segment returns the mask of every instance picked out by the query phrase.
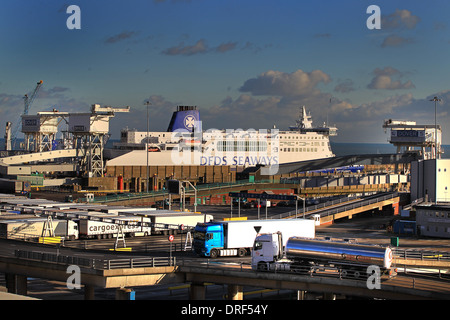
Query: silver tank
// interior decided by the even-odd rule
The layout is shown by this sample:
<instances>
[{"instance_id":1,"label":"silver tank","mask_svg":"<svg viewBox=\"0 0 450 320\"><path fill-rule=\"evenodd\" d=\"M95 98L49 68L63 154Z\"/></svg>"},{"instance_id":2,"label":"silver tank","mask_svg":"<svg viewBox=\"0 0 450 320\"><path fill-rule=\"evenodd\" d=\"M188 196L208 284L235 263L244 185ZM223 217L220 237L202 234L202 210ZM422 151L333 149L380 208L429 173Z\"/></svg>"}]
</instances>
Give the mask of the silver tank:
<instances>
[{"instance_id":1,"label":"silver tank","mask_svg":"<svg viewBox=\"0 0 450 320\"><path fill-rule=\"evenodd\" d=\"M286 255L289 259L298 260L304 260L313 261L317 260L326 261L345 261L357 264L370 265L376 265L385 268L390 268L392 261L392 250L388 247L383 247L372 245L355 244L342 241L337 241L310 239L291 237L286 244Z\"/></svg>"}]
</instances>

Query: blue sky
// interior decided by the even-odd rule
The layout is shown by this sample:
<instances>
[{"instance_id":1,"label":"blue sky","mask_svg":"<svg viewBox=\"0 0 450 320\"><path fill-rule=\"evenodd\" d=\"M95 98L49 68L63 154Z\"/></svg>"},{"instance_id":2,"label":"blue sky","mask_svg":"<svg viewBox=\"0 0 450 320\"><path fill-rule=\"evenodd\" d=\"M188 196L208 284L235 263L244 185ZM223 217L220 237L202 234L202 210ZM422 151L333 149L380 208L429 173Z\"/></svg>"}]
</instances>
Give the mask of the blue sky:
<instances>
[{"instance_id":1,"label":"blue sky","mask_svg":"<svg viewBox=\"0 0 450 320\"><path fill-rule=\"evenodd\" d=\"M38 81L43 80L44 84L29 113L56 108L63 111L88 111L91 104L97 103L119 107L129 105L133 111L129 114L119 114L111 122L112 137L117 139L121 128L126 126L143 130L146 126L144 100L152 101L150 124L152 130L165 130L176 105L197 105L201 112L204 128L270 128L275 124L279 128L286 128L294 123L300 106L305 105L311 112L317 125L327 120L339 127L339 136L333 139L338 142L385 142L388 138L381 127L383 119L403 119L426 123L434 123L434 103L427 101L437 94L443 101L438 105L438 117L444 131L444 145L450 142L450 71L450 25L447 18L450 11L450 2L442 0L418 1L372 1L226 0L68 1L3 0L0 15L0 128L2 133L6 121L16 122L23 109L23 95L32 91ZM81 30L71 30L66 27L67 5L78 5L81 10ZM368 5L377 4L381 10L381 30L369 30L366 25Z\"/></svg>"}]
</instances>

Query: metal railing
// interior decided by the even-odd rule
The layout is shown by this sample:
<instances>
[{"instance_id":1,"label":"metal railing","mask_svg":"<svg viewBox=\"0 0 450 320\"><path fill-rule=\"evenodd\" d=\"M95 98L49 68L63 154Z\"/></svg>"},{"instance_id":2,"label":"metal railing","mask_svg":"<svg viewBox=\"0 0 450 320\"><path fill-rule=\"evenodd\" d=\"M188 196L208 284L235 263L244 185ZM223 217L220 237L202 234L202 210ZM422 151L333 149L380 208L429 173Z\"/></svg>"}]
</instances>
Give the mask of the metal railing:
<instances>
[{"instance_id":1,"label":"metal railing","mask_svg":"<svg viewBox=\"0 0 450 320\"><path fill-rule=\"evenodd\" d=\"M15 257L21 259L35 260L37 261L54 263L66 265L76 265L82 267L99 270L106 270L128 268L157 267L176 266L176 257L156 257L120 259L101 259L85 258L42 252L38 252L19 250L15 250Z\"/></svg>"},{"instance_id":2,"label":"metal railing","mask_svg":"<svg viewBox=\"0 0 450 320\"><path fill-rule=\"evenodd\" d=\"M392 193L377 195L370 196L370 199L361 199L358 197L354 197L348 198L346 197L313 206L309 206L305 208L305 216L309 215L313 211L315 211L314 214L319 214L322 216L327 216L365 206L375 203L380 202L394 198L398 196L398 192L392 192ZM279 215L279 218L283 218L296 215L296 209ZM327 207L337 205L346 202L352 202L348 204L337 208L332 208L326 209ZM297 213L298 217L303 217L303 208L298 208ZM301 201L298 202L301 203Z\"/></svg>"},{"instance_id":3,"label":"metal railing","mask_svg":"<svg viewBox=\"0 0 450 320\"><path fill-rule=\"evenodd\" d=\"M308 214L308 212L313 211L338 204L353 201L360 198L361 197L354 196L352 197L342 197L338 199L325 202L314 205L305 207L305 214ZM292 210L287 212L279 214L279 219L285 218L296 215L296 210ZM303 200L299 200L298 203L297 215L303 215L303 208L299 208L303 205Z\"/></svg>"},{"instance_id":4,"label":"metal railing","mask_svg":"<svg viewBox=\"0 0 450 320\"><path fill-rule=\"evenodd\" d=\"M358 201L348 205L346 205L342 207L331 209L324 211L320 212L321 217L322 216L327 216L332 215L350 210L359 208L372 204L385 201L391 199L392 199L398 196L398 192L393 192L383 195L376 195L369 199Z\"/></svg>"},{"instance_id":5,"label":"metal railing","mask_svg":"<svg viewBox=\"0 0 450 320\"><path fill-rule=\"evenodd\" d=\"M416 260L439 261L446 261L450 262L450 252L441 251L421 250L411 249L407 249L393 248L393 253L395 258L409 260Z\"/></svg>"},{"instance_id":6,"label":"metal railing","mask_svg":"<svg viewBox=\"0 0 450 320\"><path fill-rule=\"evenodd\" d=\"M91 202L101 202L103 203L108 202L121 201L144 198L160 196L168 196L168 192L165 190L158 190L158 191L135 193L118 194L102 196L95 197ZM237 187L247 185L263 184L272 183L289 184L293 183L283 181L279 179L271 180L260 180L252 182L248 180L240 180L232 182L214 183L202 184L196 185L197 191L211 190L223 188L228 187ZM190 187L186 187L186 192L192 192L194 189ZM81 199L84 201L85 199Z\"/></svg>"}]
</instances>

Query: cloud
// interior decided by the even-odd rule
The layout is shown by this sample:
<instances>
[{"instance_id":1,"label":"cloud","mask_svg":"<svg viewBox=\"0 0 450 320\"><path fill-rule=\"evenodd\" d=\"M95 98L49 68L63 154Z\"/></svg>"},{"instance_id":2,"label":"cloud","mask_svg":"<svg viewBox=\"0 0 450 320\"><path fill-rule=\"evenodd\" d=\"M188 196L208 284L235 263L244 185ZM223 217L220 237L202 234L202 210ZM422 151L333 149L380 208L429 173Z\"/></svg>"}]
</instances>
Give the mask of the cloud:
<instances>
[{"instance_id":1,"label":"cloud","mask_svg":"<svg viewBox=\"0 0 450 320\"><path fill-rule=\"evenodd\" d=\"M273 47L273 45L271 44L266 44L262 46L261 46L249 41L247 41L241 49L242 51L247 50L251 51L256 54L267 48Z\"/></svg>"},{"instance_id":2,"label":"cloud","mask_svg":"<svg viewBox=\"0 0 450 320\"><path fill-rule=\"evenodd\" d=\"M193 45L185 45L183 41L179 45L168 48L162 51L163 54L172 56L176 55L180 55L189 56L199 54L203 54L211 52L220 53L224 53L236 49L238 42L233 42L231 41L219 44L218 46L210 48L209 47L205 39L200 39Z\"/></svg>"},{"instance_id":3,"label":"cloud","mask_svg":"<svg viewBox=\"0 0 450 320\"><path fill-rule=\"evenodd\" d=\"M322 38L327 39L331 38L331 34L329 33L316 33L318 34L314 34L314 38Z\"/></svg>"},{"instance_id":4,"label":"cloud","mask_svg":"<svg viewBox=\"0 0 450 320\"><path fill-rule=\"evenodd\" d=\"M354 82L350 79L346 79L342 81L341 81L335 86L334 91L336 92L343 93L347 93L351 92L355 90L354 86Z\"/></svg>"},{"instance_id":5,"label":"cloud","mask_svg":"<svg viewBox=\"0 0 450 320\"><path fill-rule=\"evenodd\" d=\"M411 11L404 9L396 9L396 11L386 16L383 16L381 20L381 25L382 29L391 31L400 32L407 30L411 30L415 28L421 19L417 16L412 14ZM397 34L392 33L385 37L381 45L382 48L393 47L397 47L412 43L415 41L411 38L404 37Z\"/></svg>"},{"instance_id":6,"label":"cloud","mask_svg":"<svg viewBox=\"0 0 450 320\"><path fill-rule=\"evenodd\" d=\"M111 44L126 40L131 38L137 34L137 32L133 31L124 31L124 32L117 34L107 38L104 42L107 44Z\"/></svg>"},{"instance_id":7,"label":"cloud","mask_svg":"<svg viewBox=\"0 0 450 320\"><path fill-rule=\"evenodd\" d=\"M237 44L237 42L229 42L221 44L215 48L215 51L221 53L228 52L226 51L234 50L236 48Z\"/></svg>"},{"instance_id":8,"label":"cloud","mask_svg":"<svg viewBox=\"0 0 450 320\"><path fill-rule=\"evenodd\" d=\"M403 82L403 83L399 80L393 80L393 78L400 78L405 74L392 67L388 66L383 69L377 68L372 72L375 76L367 87L367 88L372 89L384 89L388 90L407 89L411 89L416 87L411 81Z\"/></svg>"},{"instance_id":9,"label":"cloud","mask_svg":"<svg viewBox=\"0 0 450 320\"><path fill-rule=\"evenodd\" d=\"M320 83L327 83L331 81L331 78L327 74L320 70L315 70L309 73L299 69L297 71L290 73L270 70L261 74L257 77L245 81L244 85L240 87L239 92L249 92L253 95L264 95L287 96L296 96L308 94L315 94L319 92L316 86Z\"/></svg>"},{"instance_id":10,"label":"cloud","mask_svg":"<svg viewBox=\"0 0 450 320\"><path fill-rule=\"evenodd\" d=\"M402 46L406 44L412 43L414 42L412 38L406 38L393 34L388 36L383 40L383 41L381 45L382 48L389 47L397 47Z\"/></svg>"},{"instance_id":11,"label":"cloud","mask_svg":"<svg viewBox=\"0 0 450 320\"><path fill-rule=\"evenodd\" d=\"M381 20L381 25L383 29L403 29L401 28L411 29L415 28L420 21L419 17L412 14L411 11L405 9L401 10L397 8L395 12L387 16L383 16Z\"/></svg>"},{"instance_id":12,"label":"cloud","mask_svg":"<svg viewBox=\"0 0 450 320\"><path fill-rule=\"evenodd\" d=\"M206 42L204 39L200 39L193 45L184 45L184 41L177 46L171 47L163 51L162 53L168 55L183 55L188 56L196 54L205 53L206 53L208 49L207 48Z\"/></svg>"}]
</instances>

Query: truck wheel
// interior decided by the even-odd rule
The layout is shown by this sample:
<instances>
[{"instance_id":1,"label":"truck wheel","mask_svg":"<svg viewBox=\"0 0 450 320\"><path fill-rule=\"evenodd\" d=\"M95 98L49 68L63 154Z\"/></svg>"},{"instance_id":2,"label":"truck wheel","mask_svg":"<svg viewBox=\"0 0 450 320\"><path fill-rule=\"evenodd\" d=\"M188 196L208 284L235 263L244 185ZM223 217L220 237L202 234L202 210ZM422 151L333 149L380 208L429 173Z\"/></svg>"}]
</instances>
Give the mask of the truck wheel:
<instances>
[{"instance_id":1,"label":"truck wheel","mask_svg":"<svg viewBox=\"0 0 450 320\"><path fill-rule=\"evenodd\" d=\"M264 262L259 262L257 266L257 270L260 271L267 271L267 264Z\"/></svg>"},{"instance_id":2,"label":"truck wheel","mask_svg":"<svg viewBox=\"0 0 450 320\"><path fill-rule=\"evenodd\" d=\"M218 250L214 249L213 248L210 252L210 257L213 258L213 259L218 257L219 255L219 254Z\"/></svg>"},{"instance_id":3,"label":"truck wheel","mask_svg":"<svg viewBox=\"0 0 450 320\"><path fill-rule=\"evenodd\" d=\"M238 250L238 257L244 257L246 254L246 250L247 249L241 248L239 249Z\"/></svg>"}]
</instances>

